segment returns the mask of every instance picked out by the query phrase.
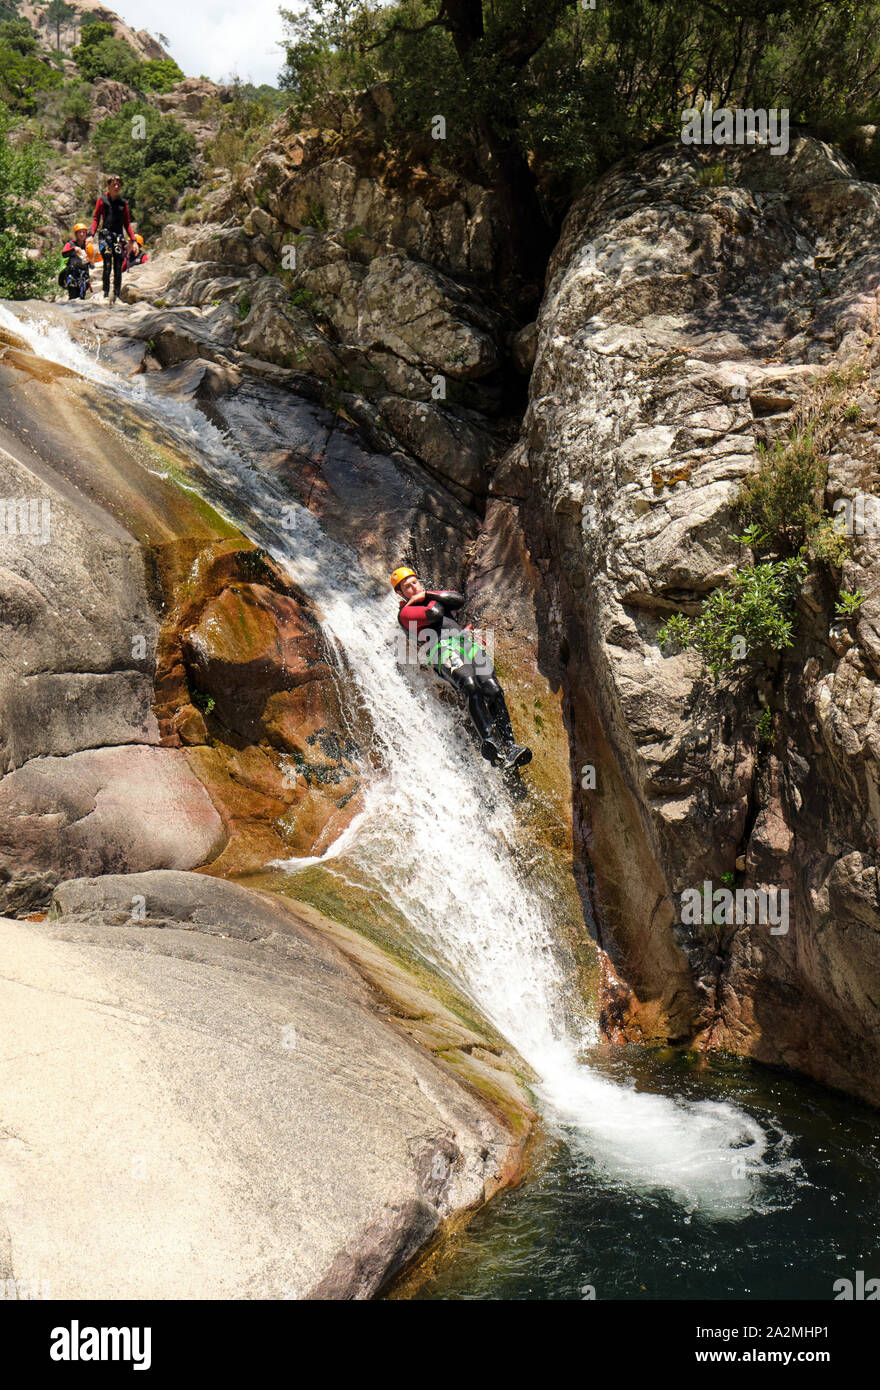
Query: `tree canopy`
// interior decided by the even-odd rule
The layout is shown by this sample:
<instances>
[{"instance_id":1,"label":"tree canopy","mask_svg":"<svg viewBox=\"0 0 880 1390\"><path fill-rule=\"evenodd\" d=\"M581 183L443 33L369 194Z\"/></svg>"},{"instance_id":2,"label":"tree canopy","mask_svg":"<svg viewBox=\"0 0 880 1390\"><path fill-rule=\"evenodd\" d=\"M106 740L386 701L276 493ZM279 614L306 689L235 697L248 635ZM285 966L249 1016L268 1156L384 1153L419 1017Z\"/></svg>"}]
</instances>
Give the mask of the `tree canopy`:
<instances>
[{"instance_id":1,"label":"tree canopy","mask_svg":"<svg viewBox=\"0 0 880 1390\"><path fill-rule=\"evenodd\" d=\"M47 289L51 272L45 261L27 254L35 244L44 219L38 196L45 170L46 152L37 141L21 138L12 113L0 103L0 298L24 298L40 296Z\"/></svg>"},{"instance_id":2,"label":"tree canopy","mask_svg":"<svg viewBox=\"0 0 880 1390\"><path fill-rule=\"evenodd\" d=\"M0 99L12 110L30 115L36 108L38 94L62 83L62 75L41 55L37 37L27 20L18 18L5 18L0 21Z\"/></svg>"},{"instance_id":3,"label":"tree canopy","mask_svg":"<svg viewBox=\"0 0 880 1390\"><path fill-rule=\"evenodd\" d=\"M89 82L102 78L110 78L121 82L139 91L168 91L177 82L183 79L184 74L175 61L171 58L143 60L125 40L115 37L112 25L102 20L91 20L81 28L80 43L73 51L72 56L83 78Z\"/></svg>"},{"instance_id":4,"label":"tree canopy","mask_svg":"<svg viewBox=\"0 0 880 1390\"><path fill-rule=\"evenodd\" d=\"M310 0L304 11L283 10L287 57L279 80L301 108L329 89L359 87L382 79L391 85L401 129L426 130L435 114L446 116L446 150L458 160L496 167L519 156L564 198L623 154L680 133L682 110L705 97L720 105L790 109L790 120L844 143L858 125L877 123L880 112L880 3L876 0L601 0L589 9L585 0L396 0L390 5L364 0Z\"/></svg>"}]
</instances>

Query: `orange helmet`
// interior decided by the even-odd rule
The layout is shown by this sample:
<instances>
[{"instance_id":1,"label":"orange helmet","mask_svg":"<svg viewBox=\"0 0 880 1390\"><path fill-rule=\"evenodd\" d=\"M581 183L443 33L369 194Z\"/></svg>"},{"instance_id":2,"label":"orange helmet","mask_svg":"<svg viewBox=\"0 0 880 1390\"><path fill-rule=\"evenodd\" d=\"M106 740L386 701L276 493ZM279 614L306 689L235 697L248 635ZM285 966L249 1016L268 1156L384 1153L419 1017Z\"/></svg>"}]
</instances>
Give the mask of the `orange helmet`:
<instances>
[{"instance_id":1,"label":"orange helmet","mask_svg":"<svg viewBox=\"0 0 880 1390\"><path fill-rule=\"evenodd\" d=\"M139 234L135 234L134 240L138 245L143 246L144 244L144 240L143 236Z\"/></svg>"},{"instance_id":2,"label":"orange helmet","mask_svg":"<svg viewBox=\"0 0 880 1390\"><path fill-rule=\"evenodd\" d=\"M414 572L410 567L402 566L394 570L390 577L390 585L396 590L401 582L408 577L416 577Z\"/></svg>"},{"instance_id":3,"label":"orange helmet","mask_svg":"<svg viewBox=\"0 0 880 1390\"><path fill-rule=\"evenodd\" d=\"M75 233L79 231L88 231L88 225L81 222L79 222L73 225L73 232Z\"/></svg>"}]
</instances>

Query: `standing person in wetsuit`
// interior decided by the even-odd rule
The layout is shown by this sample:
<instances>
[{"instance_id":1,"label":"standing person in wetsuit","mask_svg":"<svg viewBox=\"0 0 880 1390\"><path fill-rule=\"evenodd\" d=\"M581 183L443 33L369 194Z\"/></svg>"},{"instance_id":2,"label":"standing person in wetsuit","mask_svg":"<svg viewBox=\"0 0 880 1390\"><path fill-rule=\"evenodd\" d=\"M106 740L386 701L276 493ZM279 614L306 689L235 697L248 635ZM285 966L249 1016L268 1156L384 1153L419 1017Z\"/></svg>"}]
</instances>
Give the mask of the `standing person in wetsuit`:
<instances>
[{"instance_id":1,"label":"standing person in wetsuit","mask_svg":"<svg viewBox=\"0 0 880 1390\"><path fill-rule=\"evenodd\" d=\"M453 591L427 589L411 569L401 566L392 573L390 580L400 603L398 621L407 633L417 638L421 660L434 668L438 675L461 693L467 701L470 717L480 737L482 757L506 770L527 764L532 758L531 750L516 744L503 691L495 675L493 664L469 626L463 629L451 617L465 602L463 595Z\"/></svg>"},{"instance_id":2,"label":"standing person in wetsuit","mask_svg":"<svg viewBox=\"0 0 880 1390\"><path fill-rule=\"evenodd\" d=\"M90 290L90 266L86 246L86 236L88 229L86 223L75 223L72 236L64 245L61 253L65 263L64 269L59 273L58 282L61 287L67 289L69 299L83 299Z\"/></svg>"},{"instance_id":3,"label":"standing person in wetsuit","mask_svg":"<svg viewBox=\"0 0 880 1390\"><path fill-rule=\"evenodd\" d=\"M121 196L121 181L119 176L109 176L107 180L107 193L98 197L95 207L90 232L91 237L101 228L99 241L103 259L103 285L104 299L113 304L120 294L123 262L127 249L126 236L130 245L134 240L128 204ZM111 265L113 273L113 292L110 296L110 283Z\"/></svg>"}]
</instances>

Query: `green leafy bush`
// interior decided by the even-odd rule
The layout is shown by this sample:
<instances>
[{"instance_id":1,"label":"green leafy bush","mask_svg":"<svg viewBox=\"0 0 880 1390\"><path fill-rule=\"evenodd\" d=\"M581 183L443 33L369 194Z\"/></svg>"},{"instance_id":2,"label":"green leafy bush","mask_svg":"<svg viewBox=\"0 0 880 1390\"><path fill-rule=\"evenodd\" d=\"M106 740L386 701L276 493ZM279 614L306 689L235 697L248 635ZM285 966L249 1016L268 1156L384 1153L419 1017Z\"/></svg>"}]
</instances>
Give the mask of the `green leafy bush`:
<instances>
[{"instance_id":1,"label":"green leafy bush","mask_svg":"<svg viewBox=\"0 0 880 1390\"><path fill-rule=\"evenodd\" d=\"M0 41L8 45L23 55L36 53L39 48L37 35L28 21L21 18L5 19L0 22Z\"/></svg>"},{"instance_id":2,"label":"green leafy bush","mask_svg":"<svg viewBox=\"0 0 880 1390\"><path fill-rule=\"evenodd\" d=\"M773 716L770 708L765 708L763 711L756 724L756 736L759 747L766 747L772 742L773 734Z\"/></svg>"},{"instance_id":3,"label":"green leafy bush","mask_svg":"<svg viewBox=\"0 0 880 1390\"><path fill-rule=\"evenodd\" d=\"M856 615L864 602L866 595L859 589L852 592L842 591L839 595L835 610L837 616L847 619Z\"/></svg>"},{"instance_id":4,"label":"green leafy bush","mask_svg":"<svg viewBox=\"0 0 880 1390\"><path fill-rule=\"evenodd\" d=\"M198 690L191 690L190 692L192 703L201 711L206 714L212 714L215 708L215 698L209 694Z\"/></svg>"},{"instance_id":5,"label":"green leafy bush","mask_svg":"<svg viewBox=\"0 0 880 1390\"><path fill-rule=\"evenodd\" d=\"M714 678L735 671L769 651L778 652L792 645L793 635L794 601L807 572L806 556L801 554L782 560L764 562L736 573L729 586L715 590L706 601L700 614L693 618L680 614L674 614L660 630L659 639L664 650L673 643L683 648L693 648L700 654Z\"/></svg>"},{"instance_id":6,"label":"green leafy bush","mask_svg":"<svg viewBox=\"0 0 880 1390\"><path fill-rule=\"evenodd\" d=\"M132 87L136 85L141 60L128 43L115 37L112 24L102 21L92 21L83 25L80 32L80 44L72 50L72 57L84 79L93 82L99 78L112 78Z\"/></svg>"},{"instance_id":7,"label":"green leafy bush","mask_svg":"<svg viewBox=\"0 0 880 1390\"><path fill-rule=\"evenodd\" d=\"M207 101L204 108L206 116L216 119L217 125L216 135L205 145L204 156L206 164L232 169L238 165L247 163L266 140L270 126L284 105L285 98L274 89L264 86L258 88L237 79L232 84L231 100L221 102L215 98Z\"/></svg>"},{"instance_id":8,"label":"green leafy bush","mask_svg":"<svg viewBox=\"0 0 880 1390\"><path fill-rule=\"evenodd\" d=\"M21 138L9 111L0 104L0 298L20 299L40 296L48 290L54 270L44 258L34 259L25 254L36 244L43 221L43 209L38 197L45 171L47 152L37 140Z\"/></svg>"},{"instance_id":9,"label":"green leafy bush","mask_svg":"<svg viewBox=\"0 0 880 1390\"><path fill-rule=\"evenodd\" d=\"M174 85L184 79L184 73L172 58L152 59L141 62L138 71L135 86L141 91L154 91L162 93L170 91Z\"/></svg>"},{"instance_id":10,"label":"green leafy bush","mask_svg":"<svg viewBox=\"0 0 880 1390\"><path fill-rule=\"evenodd\" d=\"M843 525L836 523L832 518L825 518L810 534L808 547L811 558L825 563L834 569L841 569L852 550L852 542Z\"/></svg>"},{"instance_id":11,"label":"green leafy bush","mask_svg":"<svg viewBox=\"0 0 880 1390\"><path fill-rule=\"evenodd\" d=\"M757 472L745 480L733 507L743 521L761 529L773 543L791 552L798 551L822 520L820 501L826 467L817 450L811 429L799 434L794 430L786 441L777 440L771 450L759 445L759 460Z\"/></svg>"},{"instance_id":12,"label":"green leafy bush","mask_svg":"<svg viewBox=\"0 0 880 1390\"><path fill-rule=\"evenodd\" d=\"M87 135L92 115L92 88L90 84L75 78L44 94L39 102L39 124L45 137L71 141L83 141Z\"/></svg>"},{"instance_id":13,"label":"green leafy bush","mask_svg":"<svg viewBox=\"0 0 880 1390\"><path fill-rule=\"evenodd\" d=\"M697 179L698 185L702 187L717 187L727 184L727 173L723 162L718 162L709 165L700 170Z\"/></svg>"},{"instance_id":14,"label":"green leafy bush","mask_svg":"<svg viewBox=\"0 0 880 1390\"><path fill-rule=\"evenodd\" d=\"M37 37L27 20L14 18L0 21L0 100L13 111L31 115L35 111L39 95L61 84L64 78L40 52Z\"/></svg>"}]
</instances>

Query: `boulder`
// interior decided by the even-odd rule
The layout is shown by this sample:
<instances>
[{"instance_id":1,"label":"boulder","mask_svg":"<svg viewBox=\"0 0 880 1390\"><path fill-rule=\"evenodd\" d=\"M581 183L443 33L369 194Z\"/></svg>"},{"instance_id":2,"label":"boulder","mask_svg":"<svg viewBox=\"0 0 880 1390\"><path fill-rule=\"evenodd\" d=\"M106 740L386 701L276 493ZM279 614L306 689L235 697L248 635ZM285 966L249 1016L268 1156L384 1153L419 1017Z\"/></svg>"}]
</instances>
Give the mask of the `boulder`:
<instances>
[{"instance_id":1,"label":"boulder","mask_svg":"<svg viewBox=\"0 0 880 1390\"><path fill-rule=\"evenodd\" d=\"M278 594L260 584L240 585L224 590L203 608L197 624L183 635L183 651L192 684L215 701L217 717L229 728L247 738L257 734L259 718L269 695L329 676L316 623L307 620L300 604L292 597Z\"/></svg>"},{"instance_id":2,"label":"boulder","mask_svg":"<svg viewBox=\"0 0 880 1390\"><path fill-rule=\"evenodd\" d=\"M257 358L331 379L339 370L338 360L327 338L319 332L310 314L296 303L288 289L276 278L265 276L256 282L245 301L247 313L237 333L237 344L240 350Z\"/></svg>"},{"instance_id":3,"label":"boulder","mask_svg":"<svg viewBox=\"0 0 880 1390\"><path fill-rule=\"evenodd\" d=\"M37 757L0 780L0 907L4 911L25 911L29 906L45 901L57 882L70 877L156 868L191 869L217 858L228 840L222 821L204 788L190 768L183 751L139 746L95 748L59 757Z\"/></svg>"},{"instance_id":4,"label":"boulder","mask_svg":"<svg viewBox=\"0 0 880 1390\"><path fill-rule=\"evenodd\" d=\"M99 124L109 116L116 115L126 103L138 99L135 91L121 82L106 77L97 79L92 90L92 109L88 132L93 133ZM102 186L99 191L104 191Z\"/></svg>"},{"instance_id":5,"label":"boulder","mask_svg":"<svg viewBox=\"0 0 880 1390\"><path fill-rule=\"evenodd\" d=\"M475 1045L493 1047L495 1039L466 1028L391 960L385 959L382 993L366 983L364 967L282 899L197 874L155 872L74 881L59 889L47 923L0 921L2 1011L6 1040L21 1062L0 1086L0 1124L17 1139L8 1147L1 1214L15 1253L15 1270L39 1269L55 1299L147 1298L368 1299L450 1218L478 1205L517 1174L530 1112L518 1086L506 1113L453 1071ZM431 1051L412 1040L395 1017L394 982L407 1000L400 1010L430 1019L438 1036Z\"/></svg>"},{"instance_id":6,"label":"boulder","mask_svg":"<svg viewBox=\"0 0 880 1390\"><path fill-rule=\"evenodd\" d=\"M497 458L497 441L481 421L430 402L409 400L399 396L379 397L377 404L384 419L405 449L421 462L463 501L471 505L486 492L489 476Z\"/></svg>"},{"instance_id":7,"label":"boulder","mask_svg":"<svg viewBox=\"0 0 880 1390\"><path fill-rule=\"evenodd\" d=\"M392 352L411 364L425 366L454 379L465 380L489 375L500 365L495 336L500 327L500 318L482 306L478 298L432 267L396 254L373 258L367 269L355 263L335 261L300 273L299 279L330 319L343 341Z\"/></svg>"}]
</instances>

